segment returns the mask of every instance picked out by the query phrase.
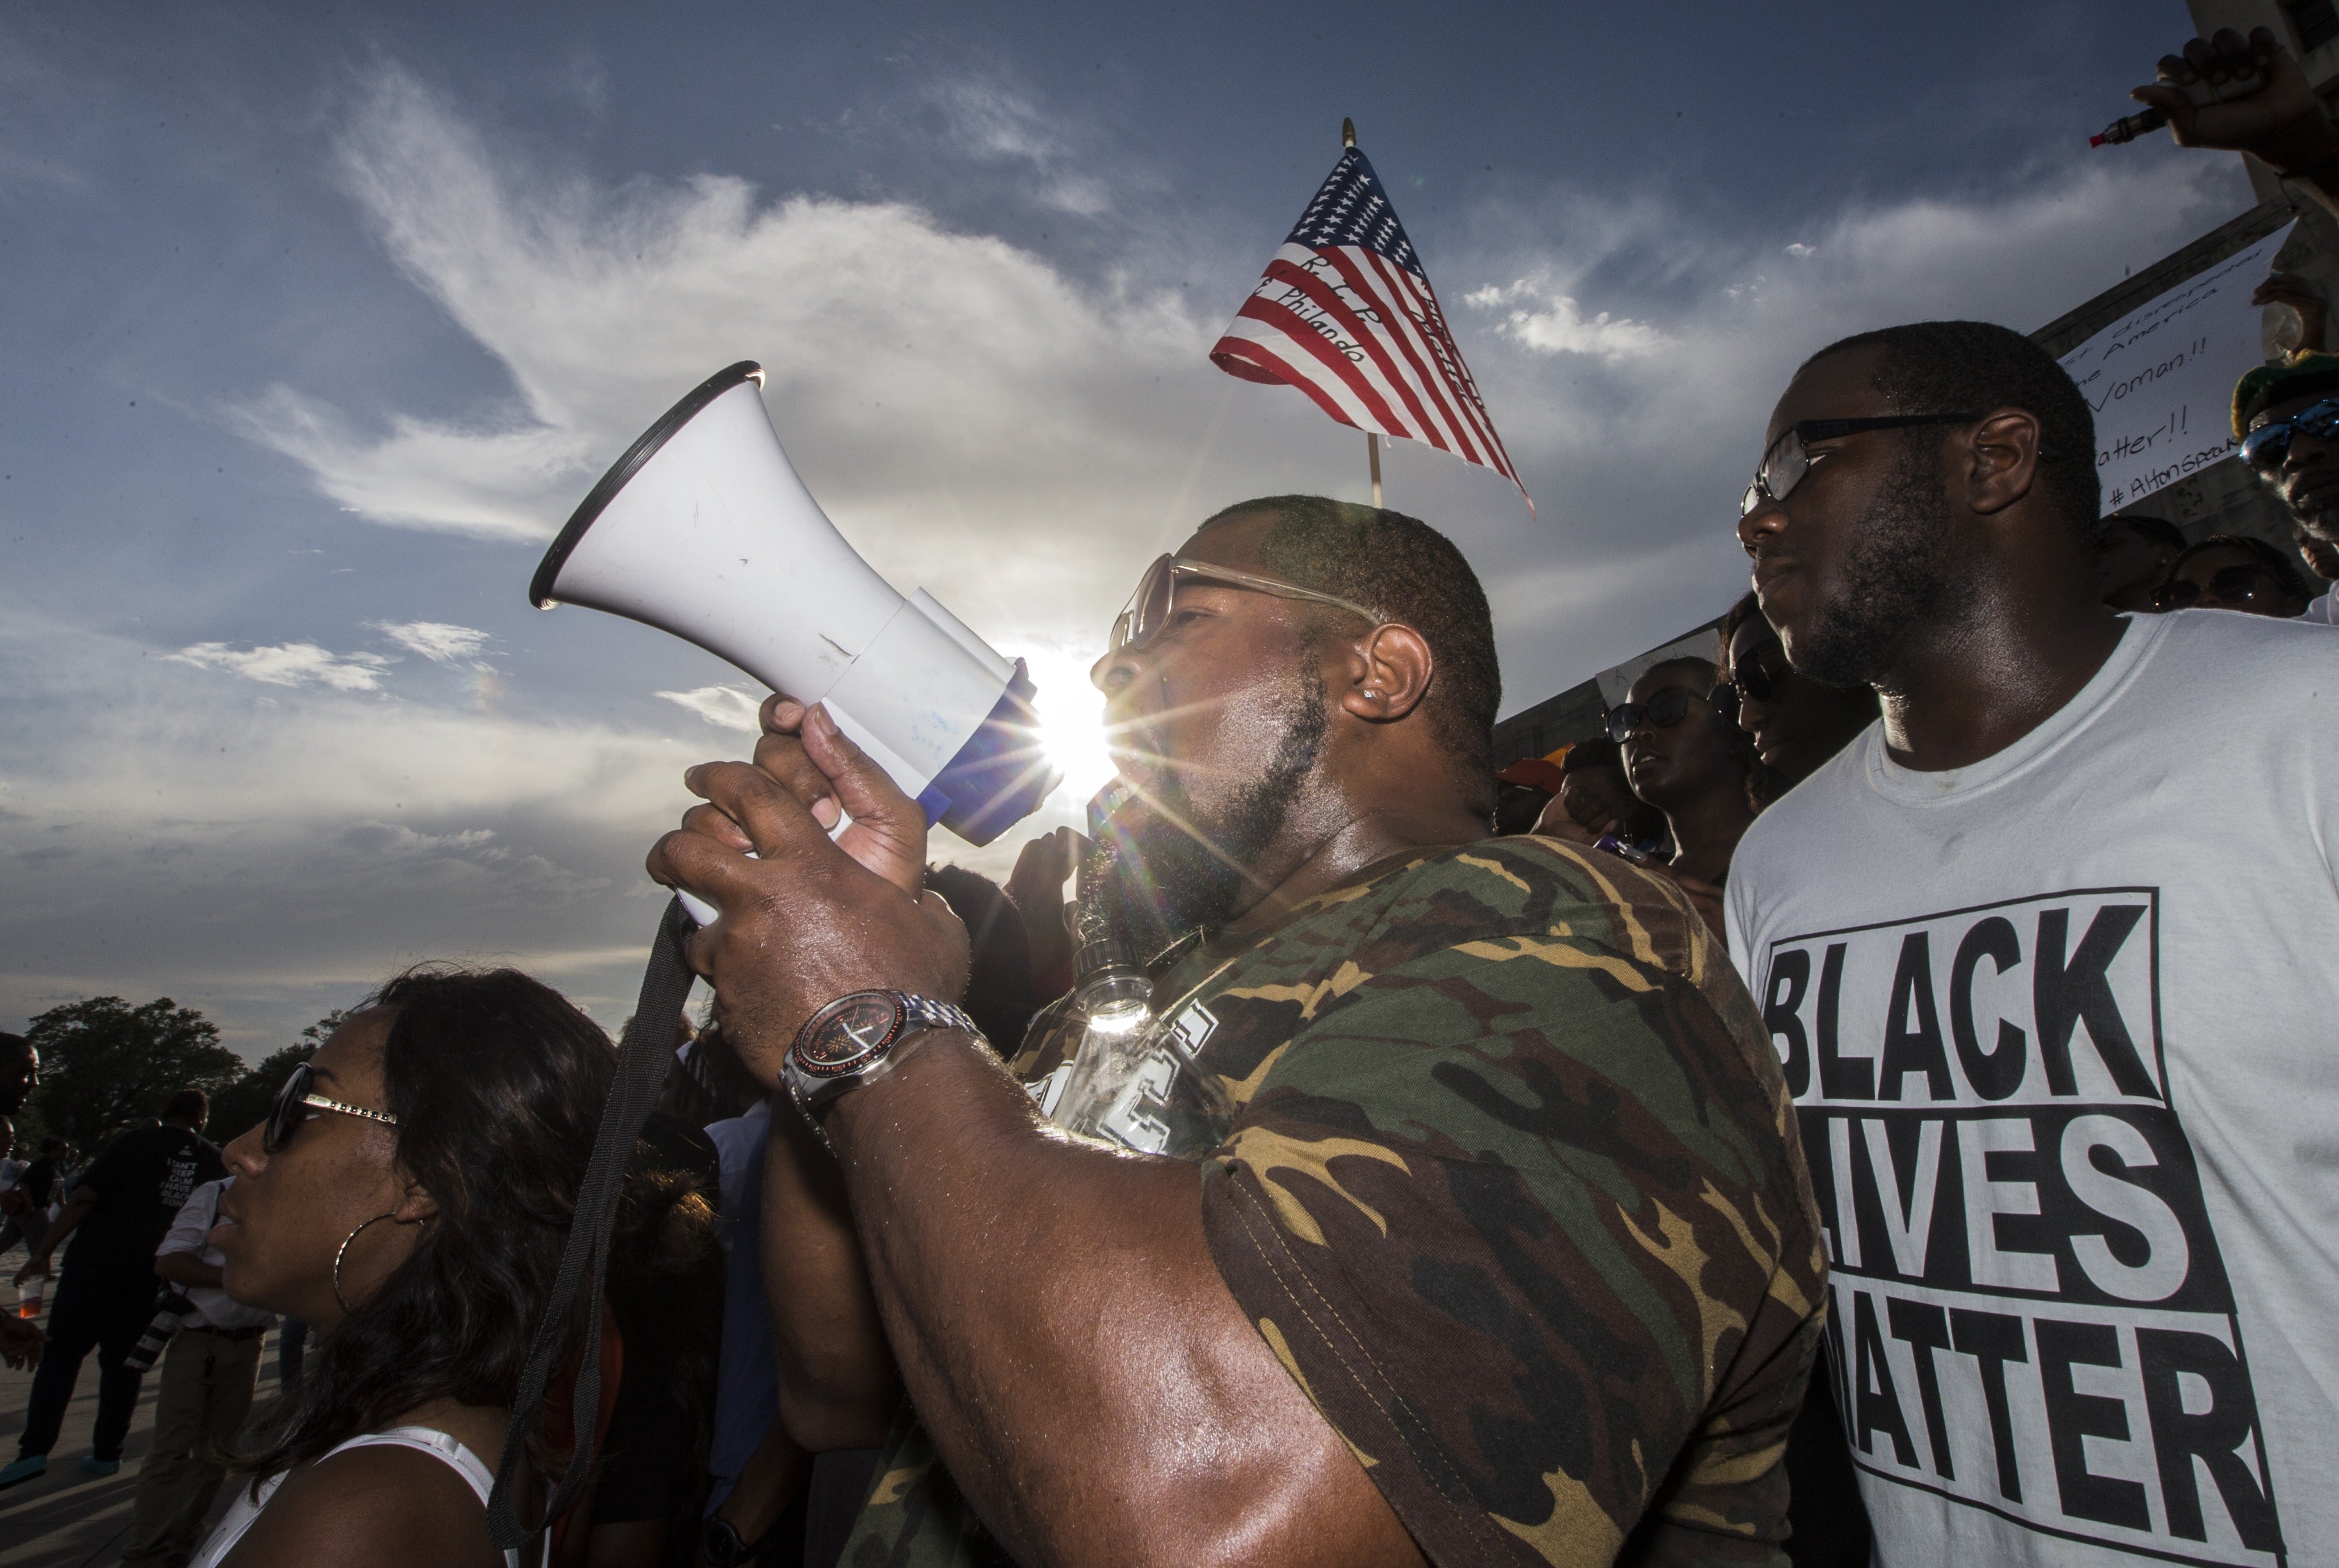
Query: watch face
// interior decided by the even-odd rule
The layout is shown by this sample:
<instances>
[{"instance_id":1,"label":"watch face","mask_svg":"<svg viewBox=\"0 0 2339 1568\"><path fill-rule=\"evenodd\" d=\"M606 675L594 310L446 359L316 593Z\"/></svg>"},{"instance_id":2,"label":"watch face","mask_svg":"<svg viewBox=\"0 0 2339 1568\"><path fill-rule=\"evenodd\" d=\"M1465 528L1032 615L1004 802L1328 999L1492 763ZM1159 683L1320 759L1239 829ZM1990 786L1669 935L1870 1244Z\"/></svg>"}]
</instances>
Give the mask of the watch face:
<instances>
[{"instance_id":1,"label":"watch face","mask_svg":"<svg viewBox=\"0 0 2339 1568\"><path fill-rule=\"evenodd\" d=\"M704 1555L717 1568L732 1568L742 1557L745 1544L735 1527L727 1521L716 1517L708 1521L703 1535Z\"/></svg>"},{"instance_id":2,"label":"watch face","mask_svg":"<svg viewBox=\"0 0 2339 1568\"><path fill-rule=\"evenodd\" d=\"M800 1070L812 1077L830 1077L853 1071L888 1043L898 1030L904 1011L892 996L883 992L857 992L834 1001L811 1021L796 1051Z\"/></svg>"}]
</instances>

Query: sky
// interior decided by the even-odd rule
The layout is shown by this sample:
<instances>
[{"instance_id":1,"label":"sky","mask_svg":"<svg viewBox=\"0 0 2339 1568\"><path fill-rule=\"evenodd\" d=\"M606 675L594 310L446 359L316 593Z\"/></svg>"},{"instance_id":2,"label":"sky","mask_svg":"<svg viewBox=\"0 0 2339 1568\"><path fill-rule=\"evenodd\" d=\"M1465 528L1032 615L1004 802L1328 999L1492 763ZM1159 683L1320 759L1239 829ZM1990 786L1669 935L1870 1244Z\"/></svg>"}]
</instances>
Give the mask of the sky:
<instances>
[{"instance_id":1,"label":"sky","mask_svg":"<svg viewBox=\"0 0 2339 1568\"><path fill-rule=\"evenodd\" d=\"M0 1029L90 994L176 998L253 1060L417 960L518 963L617 1026L663 899L640 863L687 804L684 767L748 752L757 689L720 660L641 626L525 597L544 544L632 437L709 372L755 358L777 432L836 526L900 590L925 587L1003 653L1029 659L1068 783L1026 826L981 852L938 833L933 853L1002 877L1028 834L1069 820L1107 774L1084 671L1143 564L1229 502L1292 490L1367 498L1364 441L1299 395L1226 377L1206 353L1337 154L1344 114L1383 176L1538 511L1495 475L1406 442L1387 456L1387 500L1455 537L1489 588L1512 712L1716 616L1746 584L1731 525L1772 401L1799 360L1833 338L1903 320L1973 316L2030 330L2252 204L2237 158L2085 143L2192 27L2176 1L1667 6L1499 5L761 4L352 6L18 3L0 14Z\"/></svg>"}]
</instances>

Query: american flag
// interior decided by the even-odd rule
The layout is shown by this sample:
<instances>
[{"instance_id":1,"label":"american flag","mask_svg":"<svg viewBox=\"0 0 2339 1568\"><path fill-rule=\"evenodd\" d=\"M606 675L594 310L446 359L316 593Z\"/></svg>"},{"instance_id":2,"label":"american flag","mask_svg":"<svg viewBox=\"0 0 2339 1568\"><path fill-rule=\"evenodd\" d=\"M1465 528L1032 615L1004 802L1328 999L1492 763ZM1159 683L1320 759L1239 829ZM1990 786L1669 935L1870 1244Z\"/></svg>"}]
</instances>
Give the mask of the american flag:
<instances>
[{"instance_id":1,"label":"american flag","mask_svg":"<svg viewBox=\"0 0 2339 1568\"><path fill-rule=\"evenodd\" d=\"M1418 440L1501 473L1524 489L1452 336L1426 274L1372 166L1361 151L1350 145L1324 182L1210 356L1222 370L1250 381L1293 384L1336 420L1369 432Z\"/></svg>"}]
</instances>

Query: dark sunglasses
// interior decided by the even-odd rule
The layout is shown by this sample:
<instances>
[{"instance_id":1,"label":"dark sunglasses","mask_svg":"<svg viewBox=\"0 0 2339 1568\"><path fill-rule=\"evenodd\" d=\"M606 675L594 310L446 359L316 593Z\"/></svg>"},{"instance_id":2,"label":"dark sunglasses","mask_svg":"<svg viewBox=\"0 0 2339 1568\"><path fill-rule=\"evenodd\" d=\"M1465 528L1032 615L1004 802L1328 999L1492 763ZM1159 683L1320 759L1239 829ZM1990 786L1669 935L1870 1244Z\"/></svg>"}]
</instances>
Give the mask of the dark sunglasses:
<instances>
[{"instance_id":1,"label":"dark sunglasses","mask_svg":"<svg viewBox=\"0 0 2339 1568\"><path fill-rule=\"evenodd\" d=\"M1176 581L1179 576L1290 599L1319 603L1347 610L1377 623L1384 618L1371 607L1340 597L1273 578L1188 558L1163 555L1151 563L1125 608L1116 619L1109 641L1108 655L1128 648L1140 650L1166 626L1173 606Z\"/></svg>"},{"instance_id":2,"label":"dark sunglasses","mask_svg":"<svg viewBox=\"0 0 2339 1568\"><path fill-rule=\"evenodd\" d=\"M2263 566L2244 563L2223 568L2211 575L2206 586L2187 578L2172 578L2153 589L2152 600L2155 609L2163 611L2192 606L2205 601L2214 605L2237 605L2245 602L2261 582L2271 583L2276 580Z\"/></svg>"},{"instance_id":3,"label":"dark sunglasses","mask_svg":"<svg viewBox=\"0 0 2339 1568\"><path fill-rule=\"evenodd\" d=\"M1661 688L1645 703L1624 702L1609 711L1608 726L1610 738L1621 745L1644 725L1657 728L1669 728L1680 723L1701 696L1691 688L1676 685ZM1727 719L1734 716L1736 695L1726 685L1719 685L1704 695L1703 700Z\"/></svg>"},{"instance_id":4,"label":"dark sunglasses","mask_svg":"<svg viewBox=\"0 0 2339 1568\"><path fill-rule=\"evenodd\" d=\"M2302 434L2314 439L2327 441L2339 432L2339 399L2324 399L2284 419L2268 422L2252 430L2244 439L2239 449L2245 464L2259 473L2270 473L2280 467L2286 458L2295 434Z\"/></svg>"},{"instance_id":5,"label":"dark sunglasses","mask_svg":"<svg viewBox=\"0 0 2339 1568\"><path fill-rule=\"evenodd\" d=\"M348 1104L312 1092L316 1071L311 1064L301 1063L289 1075L274 1101L262 1129L262 1150L272 1157L285 1147L300 1125L307 1119L312 1108L366 1119L394 1127L398 1125L396 1118L389 1113Z\"/></svg>"},{"instance_id":6,"label":"dark sunglasses","mask_svg":"<svg viewBox=\"0 0 2339 1568\"><path fill-rule=\"evenodd\" d=\"M1751 515L1766 501L1783 501L1822 456L1808 453L1808 444L1865 431L1933 424L1973 423L1984 416L1973 413L1939 413L1869 418L1802 420L1791 427L1765 454L1752 482L1742 498L1741 518Z\"/></svg>"},{"instance_id":7,"label":"dark sunglasses","mask_svg":"<svg viewBox=\"0 0 2339 1568\"><path fill-rule=\"evenodd\" d=\"M1733 665L1727 683L1740 701L1769 702L1775 697L1791 672L1781 647L1776 641L1759 645Z\"/></svg>"}]
</instances>

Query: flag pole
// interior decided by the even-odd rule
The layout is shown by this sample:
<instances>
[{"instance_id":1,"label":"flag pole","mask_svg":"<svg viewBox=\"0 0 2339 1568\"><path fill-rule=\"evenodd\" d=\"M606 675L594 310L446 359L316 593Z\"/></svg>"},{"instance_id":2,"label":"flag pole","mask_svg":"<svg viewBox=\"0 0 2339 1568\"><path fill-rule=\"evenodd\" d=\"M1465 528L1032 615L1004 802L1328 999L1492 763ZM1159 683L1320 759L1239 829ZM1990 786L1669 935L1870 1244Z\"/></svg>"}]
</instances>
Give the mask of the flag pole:
<instances>
[{"instance_id":1,"label":"flag pole","mask_svg":"<svg viewBox=\"0 0 2339 1568\"><path fill-rule=\"evenodd\" d=\"M1383 487L1378 434L1367 431L1367 438L1372 505L1377 508L1383 507ZM1344 149L1352 149L1356 144L1356 132L1352 117L1344 117L1341 134Z\"/></svg>"}]
</instances>

